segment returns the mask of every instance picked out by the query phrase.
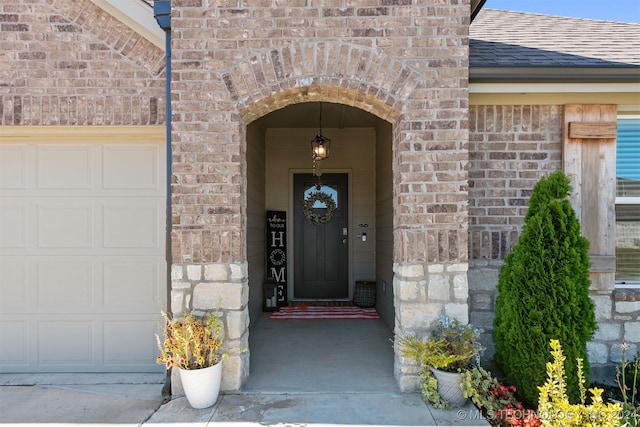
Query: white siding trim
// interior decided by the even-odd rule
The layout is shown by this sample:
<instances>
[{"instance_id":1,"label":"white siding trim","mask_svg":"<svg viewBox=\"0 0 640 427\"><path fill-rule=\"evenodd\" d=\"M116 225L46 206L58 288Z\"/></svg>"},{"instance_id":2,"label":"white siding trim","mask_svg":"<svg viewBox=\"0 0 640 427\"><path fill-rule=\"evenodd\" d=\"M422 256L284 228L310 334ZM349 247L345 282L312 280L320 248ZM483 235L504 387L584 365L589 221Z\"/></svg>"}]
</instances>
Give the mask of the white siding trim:
<instances>
[{"instance_id":1,"label":"white siding trim","mask_svg":"<svg viewBox=\"0 0 640 427\"><path fill-rule=\"evenodd\" d=\"M469 86L470 93L640 93L640 84L636 83L578 83L574 84L562 83L470 83Z\"/></svg>"},{"instance_id":2,"label":"white siding trim","mask_svg":"<svg viewBox=\"0 0 640 427\"><path fill-rule=\"evenodd\" d=\"M90 0L99 7L119 20L146 39L164 51L165 49L165 36L164 32L160 27L154 17L153 10L149 5L141 1L135 0Z\"/></svg>"}]
</instances>

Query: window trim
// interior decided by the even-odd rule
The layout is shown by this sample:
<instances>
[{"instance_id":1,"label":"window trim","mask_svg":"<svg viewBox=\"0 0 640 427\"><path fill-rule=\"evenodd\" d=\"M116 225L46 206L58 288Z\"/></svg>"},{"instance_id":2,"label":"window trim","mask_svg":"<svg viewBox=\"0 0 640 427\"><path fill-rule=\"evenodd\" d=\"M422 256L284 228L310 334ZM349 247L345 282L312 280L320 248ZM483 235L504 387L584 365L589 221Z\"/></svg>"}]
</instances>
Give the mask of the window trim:
<instances>
[{"instance_id":1,"label":"window trim","mask_svg":"<svg viewBox=\"0 0 640 427\"><path fill-rule=\"evenodd\" d=\"M616 205L620 204L627 205L631 205L640 204L640 197L616 197L615 199L615 203Z\"/></svg>"},{"instance_id":2,"label":"window trim","mask_svg":"<svg viewBox=\"0 0 640 427\"><path fill-rule=\"evenodd\" d=\"M617 289L640 289L640 280L625 281L619 280L614 279L614 287ZM615 196L615 205L640 205L640 197L631 197ZM618 121L628 119L639 119L640 115L634 115L619 115L617 118ZM617 148L617 138L616 140L616 150ZM617 235L616 237L616 245L617 243Z\"/></svg>"}]
</instances>

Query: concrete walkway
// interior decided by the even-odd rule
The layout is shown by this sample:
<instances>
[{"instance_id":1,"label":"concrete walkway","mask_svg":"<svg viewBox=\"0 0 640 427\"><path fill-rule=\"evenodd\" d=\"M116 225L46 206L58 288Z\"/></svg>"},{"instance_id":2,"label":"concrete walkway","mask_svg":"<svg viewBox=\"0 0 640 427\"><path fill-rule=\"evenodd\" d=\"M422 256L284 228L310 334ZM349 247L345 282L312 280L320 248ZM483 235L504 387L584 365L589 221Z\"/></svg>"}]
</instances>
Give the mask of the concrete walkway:
<instances>
[{"instance_id":1,"label":"concrete walkway","mask_svg":"<svg viewBox=\"0 0 640 427\"><path fill-rule=\"evenodd\" d=\"M488 426L485 420L477 420L481 416L472 405L464 408L450 411L438 411L425 405L417 393L371 393L333 394L257 394L225 395L221 397L214 408L196 411L190 408L185 398L176 399L163 406L144 425L159 425L167 423L182 422L196 423L202 426L231 425L238 426L368 426Z\"/></svg>"},{"instance_id":2,"label":"concrete walkway","mask_svg":"<svg viewBox=\"0 0 640 427\"><path fill-rule=\"evenodd\" d=\"M450 411L438 411L423 403L419 393L399 393L393 374L393 352L388 327L380 320L337 321L270 321L265 314L255 321L250 331L251 372L243 391L237 394L223 394L211 409L193 410L183 396L175 396L164 405L161 393L164 381L163 374L0 374L0 426L14 425L24 427L31 424L74 425L164 426L168 425L255 427L262 426L396 426L489 426L473 405Z\"/></svg>"},{"instance_id":3,"label":"concrete walkway","mask_svg":"<svg viewBox=\"0 0 640 427\"><path fill-rule=\"evenodd\" d=\"M262 393L224 394L211 409L193 410L184 397L177 397L162 405L162 376L135 375L124 378L121 374L45 376L1 374L0 379L0 426L22 427L45 424L49 427L86 425L103 426L181 426L219 426L226 425L238 427L283 426L404 426L489 426L472 405L450 411L438 411L424 404L418 393L278 393L274 394ZM31 382L35 385L8 385ZM138 381L149 381L145 385Z\"/></svg>"}]
</instances>

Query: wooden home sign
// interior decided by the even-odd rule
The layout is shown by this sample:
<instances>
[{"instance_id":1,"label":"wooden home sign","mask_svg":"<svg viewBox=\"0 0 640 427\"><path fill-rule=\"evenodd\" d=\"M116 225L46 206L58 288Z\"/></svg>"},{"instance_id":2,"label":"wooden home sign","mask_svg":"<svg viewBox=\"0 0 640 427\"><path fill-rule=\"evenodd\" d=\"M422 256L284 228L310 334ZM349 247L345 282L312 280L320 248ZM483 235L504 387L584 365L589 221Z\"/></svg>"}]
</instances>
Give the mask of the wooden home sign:
<instances>
[{"instance_id":1,"label":"wooden home sign","mask_svg":"<svg viewBox=\"0 0 640 427\"><path fill-rule=\"evenodd\" d=\"M267 279L264 286L263 307L266 311L271 311L283 306L287 306L287 286L286 229L286 212L282 211L267 211L266 216L266 275Z\"/></svg>"}]
</instances>

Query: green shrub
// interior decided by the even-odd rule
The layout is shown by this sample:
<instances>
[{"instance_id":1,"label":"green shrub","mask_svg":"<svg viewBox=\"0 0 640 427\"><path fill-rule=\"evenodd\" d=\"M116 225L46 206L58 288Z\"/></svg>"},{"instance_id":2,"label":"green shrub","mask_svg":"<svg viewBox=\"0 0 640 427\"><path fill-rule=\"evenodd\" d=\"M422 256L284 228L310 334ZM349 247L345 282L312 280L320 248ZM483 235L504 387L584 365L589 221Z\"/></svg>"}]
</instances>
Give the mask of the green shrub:
<instances>
[{"instance_id":1,"label":"green shrub","mask_svg":"<svg viewBox=\"0 0 640 427\"><path fill-rule=\"evenodd\" d=\"M509 383L515 385L522 400L534 408L538 402L538 388L545 380L545 366L548 357L547 346L550 339L558 339L570 360L580 359L587 360L586 345L596 328L594 307L589 295L590 282L588 272L590 265L588 254L589 242L581 235L579 222L567 198L571 190L567 177L560 172L554 172L547 178L542 178L534 187L520 237L512 252L507 256L499 276L493 335L496 348L495 361L502 369ZM568 394L571 402L578 402L580 398L578 374L575 365L571 363L566 365ZM585 376L589 374L589 364L584 362Z\"/></svg>"}]
</instances>

